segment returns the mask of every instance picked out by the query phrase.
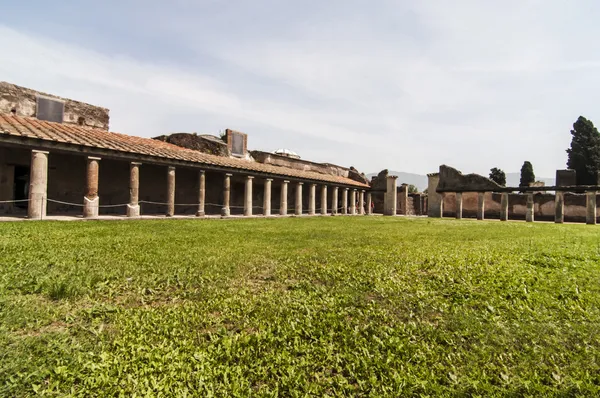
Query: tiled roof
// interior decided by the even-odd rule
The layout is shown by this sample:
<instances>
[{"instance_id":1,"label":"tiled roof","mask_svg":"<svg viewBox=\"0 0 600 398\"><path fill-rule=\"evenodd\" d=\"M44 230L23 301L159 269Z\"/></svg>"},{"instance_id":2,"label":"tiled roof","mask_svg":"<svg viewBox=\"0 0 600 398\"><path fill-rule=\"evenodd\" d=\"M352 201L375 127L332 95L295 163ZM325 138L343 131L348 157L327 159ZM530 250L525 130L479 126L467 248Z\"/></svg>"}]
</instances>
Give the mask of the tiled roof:
<instances>
[{"instance_id":1,"label":"tiled roof","mask_svg":"<svg viewBox=\"0 0 600 398\"><path fill-rule=\"evenodd\" d=\"M196 163L219 167L243 170L247 172L258 172L281 176L363 187L368 187L368 185L343 177L265 164L252 161L213 155L181 147L168 143L152 139L126 135L87 127L43 121L31 118L0 114L0 143L4 135L16 136L87 147L111 150L128 153Z\"/></svg>"}]
</instances>

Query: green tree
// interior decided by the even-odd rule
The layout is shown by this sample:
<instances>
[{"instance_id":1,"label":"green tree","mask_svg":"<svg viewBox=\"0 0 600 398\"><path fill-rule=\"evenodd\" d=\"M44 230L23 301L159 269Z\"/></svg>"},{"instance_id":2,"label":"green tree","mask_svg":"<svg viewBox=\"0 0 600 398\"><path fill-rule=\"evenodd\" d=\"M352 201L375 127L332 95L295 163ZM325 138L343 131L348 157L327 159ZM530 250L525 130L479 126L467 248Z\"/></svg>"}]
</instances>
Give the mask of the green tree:
<instances>
[{"instance_id":1,"label":"green tree","mask_svg":"<svg viewBox=\"0 0 600 398\"><path fill-rule=\"evenodd\" d=\"M495 167L490 170L490 173L489 178L494 181L498 184L502 186L505 186L506 182L506 176L504 171L498 168Z\"/></svg>"},{"instance_id":2,"label":"green tree","mask_svg":"<svg viewBox=\"0 0 600 398\"><path fill-rule=\"evenodd\" d=\"M409 184L408 187L408 193L418 193L418 188L414 185L413 184Z\"/></svg>"},{"instance_id":3,"label":"green tree","mask_svg":"<svg viewBox=\"0 0 600 398\"><path fill-rule=\"evenodd\" d=\"M595 185L598 183L597 178L598 171L600 170L600 134L591 121L581 115L573 125L571 146L567 151L568 155L567 167L576 171L577 185Z\"/></svg>"},{"instance_id":4,"label":"green tree","mask_svg":"<svg viewBox=\"0 0 600 398\"><path fill-rule=\"evenodd\" d=\"M522 187L528 187L531 183L535 181L535 176L531 162L527 161L525 161L521 169L520 180L519 186Z\"/></svg>"}]
</instances>

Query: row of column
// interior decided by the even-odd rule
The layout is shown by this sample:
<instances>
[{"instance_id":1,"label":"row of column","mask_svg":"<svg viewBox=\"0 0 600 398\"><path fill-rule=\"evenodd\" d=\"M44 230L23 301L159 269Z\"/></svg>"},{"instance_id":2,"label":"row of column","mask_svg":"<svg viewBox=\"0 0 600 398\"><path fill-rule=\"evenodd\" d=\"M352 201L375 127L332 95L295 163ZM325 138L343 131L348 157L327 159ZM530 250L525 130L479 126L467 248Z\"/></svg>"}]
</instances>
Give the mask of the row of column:
<instances>
[{"instance_id":1,"label":"row of column","mask_svg":"<svg viewBox=\"0 0 600 398\"><path fill-rule=\"evenodd\" d=\"M32 154L28 217L35 219L41 218L46 214L47 194L48 152L33 150ZM97 217L99 212L99 196L98 187L100 158L89 156L87 160L86 187L84 198L83 211L84 217ZM141 163L131 161L129 185L130 200L127 206L127 217L136 217L140 216L139 193L139 170ZM175 167L169 166L167 172L167 207L166 216L173 216L175 212ZM196 216L205 216L206 175L204 170L199 170L198 210ZM250 217L253 213L252 191L254 176L247 176L245 184L244 205L244 215ZM222 216L230 216L231 179L232 174L226 173L224 177L223 204L221 212ZM266 178L264 185L263 215L271 216L271 191L272 179ZM287 198L289 181L284 180L281 187L280 210L279 215L287 215ZM296 189L295 214L302 215L302 182L297 182ZM316 184L311 184L309 190L309 215L315 215ZM328 190L326 185L321 185L321 214L327 214L327 196ZM338 213L338 187L334 186L332 192L331 210L333 215ZM342 214L348 214L348 194L349 188L343 188L342 195ZM356 214L356 200L357 190L353 189L350 193L350 201L349 214ZM361 215L365 214L364 199L365 190L361 190L359 194L358 211ZM367 213L371 215L371 193L367 191Z\"/></svg>"},{"instance_id":2,"label":"row of column","mask_svg":"<svg viewBox=\"0 0 600 398\"><path fill-rule=\"evenodd\" d=\"M597 222L597 191L588 191L586 194L586 223L593 225ZM555 223L564 223L564 192L558 190L555 194ZM500 221L507 221L509 217L509 193L503 192L501 195L501 200ZM527 193L526 212L526 222L534 222L534 193ZM478 192L477 220L485 220L485 192ZM455 193L456 201L456 211L455 215L456 219L462 219L463 207L462 192ZM443 215L443 196L440 205L440 215Z\"/></svg>"}]
</instances>

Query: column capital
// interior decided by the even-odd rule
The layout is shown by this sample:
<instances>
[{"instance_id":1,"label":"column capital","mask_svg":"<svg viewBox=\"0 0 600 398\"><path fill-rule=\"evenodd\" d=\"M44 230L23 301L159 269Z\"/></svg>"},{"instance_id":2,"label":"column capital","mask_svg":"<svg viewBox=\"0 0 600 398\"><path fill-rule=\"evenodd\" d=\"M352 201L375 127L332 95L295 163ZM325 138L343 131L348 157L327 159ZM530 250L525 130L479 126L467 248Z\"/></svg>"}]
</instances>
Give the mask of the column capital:
<instances>
[{"instance_id":1,"label":"column capital","mask_svg":"<svg viewBox=\"0 0 600 398\"><path fill-rule=\"evenodd\" d=\"M99 161L103 158L91 156L88 156L87 159L90 160Z\"/></svg>"},{"instance_id":2,"label":"column capital","mask_svg":"<svg viewBox=\"0 0 600 398\"><path fill-rule=\"evenodd\" d=\"M32 153L34 153L47 154L45 155L49 154L49 151L38 150L32 149Z\"/></svg>"},{"instance_id":3,"label":"column capital","mask_svg":"<svg viewBox=\"0 0 600 398\"><path fill-rule=\"evenodd\" d=\"M312 186L316 187L318 185L315 183L311 183L311 187Z\"/></svg>"},{"instance_id":4,"label":"column capital","mask_svg":"<svg viewBox=\"0 0 600 398\"><path fill-rule=\"evenodd\" d=\"M234 174L229 173L225 173L226 178L227 177L230 177Z\"/></svg>"},{"instance_id":5,"label":"column capital","mask_svg":"<svg viewBox=\"0 0 600 398\"><path fill-rule=\"evenodd\" d=\"M168 166L168 168L171 172L171 170L175 170L177 168L174 166Z\"/></svg>"},{"instance_id":6,"label":"column capital","mask_svg":"<svg viewBox=\"0 0 600 398\"><path fill-rule=\"evenodd\" d=\"M142 164L141 162L137 162L133 161L134 162L130 162L130 165L135 166L141 166Z\"/></svg>"},{"instance_id":7,"label":"column capital","mask_svg":"<svg viewBox=\"0 0 600 398\"><path fill-rule=\"evenodd\" d=\"M250 179L254 179L254 176L249 176L251 175L247 176L247 179L252 180Z\"/></svg>"},{"instance_id":8,"label":"column capital","mask_svg":"<svg viewBox=\"0 0 600 398\"><path fill-rule=\"evenodd\" d=\"M200 175L201 174L205 174L205 170L199 170Z\"/></svg>"},{"instance_id":9,"label":"column capital","mask_svg":"<svg viewBox=\"0 0 600 398\"><path fill-rule=\"evenodd\" d=\"M291 181L288 180L283 180L282 183L287 184Z\"/></svg>"},{"instance_id":10,"label":"column capital","mask_svg":"<svg viewBox=\"0 0 600 398\"><path fill-rule=\"evenodd\" d=\"M301 182L298 182L297 185L302 185L305 183Z\"/></svg>"},{"instance_id":11,"label":"column capital","mask_svg":"<svg viewBox=\"0 0 600 398\"><path fill-rule=\"evenodd\" d=\"M274 180L271 178L266 178L265 181L271 182Z\"/></svg>"},{"instance_id":12,"label":"column capital","mask_svg":"<svg viewBox=\"0 0 600 398\"><path fill-rule=\"evenodd\" d=\"M349 188L345 187L347 188L343 188L347 191L349 191Z\"/></svg>"}]
</instances>

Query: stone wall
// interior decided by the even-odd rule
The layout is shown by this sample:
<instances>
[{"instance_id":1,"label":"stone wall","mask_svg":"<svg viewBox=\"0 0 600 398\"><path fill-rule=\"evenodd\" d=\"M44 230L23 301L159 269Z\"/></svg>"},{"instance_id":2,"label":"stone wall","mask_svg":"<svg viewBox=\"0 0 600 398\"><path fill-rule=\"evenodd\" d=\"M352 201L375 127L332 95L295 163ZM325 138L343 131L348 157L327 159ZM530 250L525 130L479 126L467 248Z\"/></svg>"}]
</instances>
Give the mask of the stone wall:
<instances>
[{"instance_id":1,"label":"stone wall","mask_svg":"<svg viewBox=\"0 0 600 398\"><path fill-rule=\"evenodd\" d=\"M0 113L7 114L14 114L18 116L32 117L36 117L37 105L37 96L39 95L64 101L64 118L63 123L80 125L109 130L109 111L108 109L40 92L4 82L0 82Z\"/></svg>"},{"instance_id":2,"label":"stone wall","mask_svg":"<svg viewBox=\"0 0 600 398\"><path fill-rule=\"evenodd\" d=\"M208 135L199 135L195 133L172 133L172 134L155 137L153 139L173 144L182 147L219 156L230 156L227 143L223 142L220 138Z\"/></svg>"},{"instance_id":3,"label":"stone wall","mask_svg":"<svg viewBox=\"0 0 600 398\"><path fill-rule=\"evenodd\" d=\"M565 199L564 207L565 221L570 222L585 222L586 218L586 199L585 194L564 193L564 201ZM538 193L534 195L534 218L538 221L554 221L554 217L555 207L554 203L555 195L548 193ZM509 219L525 220L527 205L527 194L511 193L509 196ZM501 194L488 192L484 195L485 201L485 218L492 219L500 219L500 210ZM474 192L465 192L463 195L463 218L476 218L477 208L477 198L478 194ZM456 205L456 196L452 193L445 193L443 201L444 217L455 217ZM597 197L597 202L600 206L600 198ZM600 216L600 209L598 213Z\"/></svg>"}]
</instances>

